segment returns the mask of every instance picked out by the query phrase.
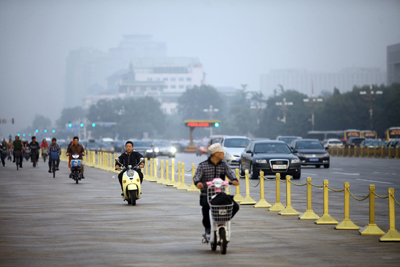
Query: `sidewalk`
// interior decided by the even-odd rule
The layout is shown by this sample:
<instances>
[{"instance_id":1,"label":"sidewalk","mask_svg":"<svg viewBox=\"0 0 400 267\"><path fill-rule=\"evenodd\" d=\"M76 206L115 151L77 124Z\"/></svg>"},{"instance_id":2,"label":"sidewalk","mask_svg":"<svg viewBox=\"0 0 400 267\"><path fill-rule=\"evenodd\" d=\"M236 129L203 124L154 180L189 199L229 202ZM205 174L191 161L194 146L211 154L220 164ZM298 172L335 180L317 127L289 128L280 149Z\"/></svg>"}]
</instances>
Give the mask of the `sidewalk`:
<instances>
[{"instance_id":1,"label":"sidewalk","mask_svg":"<svg viewBox=\"0 0 400 267\"><path fill-rule=\"evenodd\" d=\"M333 225L322 226L316 225L312 221L298 220L296 216L281 216L263 209L256 209L251 206L242 206L232 223L232 240L228 247L227 255L221 255L219 251L212 252L209 245L201 243L202 228L198 194L176 189L145 181L143 185L143 195L135 207L127 205L120 197L120 188L115 174L88 167L84 170L87 178L77 185L69 178L66 166L63 162L55 180L47 172L44 164L35 169L28 165L18 172L11 168L0 169L0 266L213 266L381 266L398 266L400 262L400 243L381 243L378 236L360 236L357 230L343 231L333 230Z\"/></svg>"}]
</instances>

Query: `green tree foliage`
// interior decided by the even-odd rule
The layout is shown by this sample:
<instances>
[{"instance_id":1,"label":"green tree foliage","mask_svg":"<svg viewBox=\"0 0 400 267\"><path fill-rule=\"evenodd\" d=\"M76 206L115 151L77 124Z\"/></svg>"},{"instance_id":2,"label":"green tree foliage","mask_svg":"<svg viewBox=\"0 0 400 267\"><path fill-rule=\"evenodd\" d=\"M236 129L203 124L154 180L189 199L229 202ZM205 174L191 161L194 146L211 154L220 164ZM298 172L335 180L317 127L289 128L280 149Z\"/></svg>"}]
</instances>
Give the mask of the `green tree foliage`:
<instances>
[{"instance_id":1,"label":"green tree foliage","mask_svg":"<svg viewBox=\"0 0 400 267\"><path fill-rule=\"evenodd\" d=\"M64 129L67 123L82 119L85 117L86 113L82 108L77 106L78 107L69 108L65 108L62 110L60 118L56 121L57 128Z\"/></svg>"},{"instance_id":2,"label":"green tree foliage","mask_svg":"<svg viewBox=\"0 0 400 267\"><path fill-rule=\"evenodd\" d=\"M35 115L34 119L32 123L32 127L35 129L39 128L40 129L45 129L50 127L51 125L51 120L48 118L42 115Z\"/></svg>"},{"instance_id":3,"label":"green tree foliage","mask_svg":"<svg viewBox=\"0 0 400 267\"><path fill-rule=\"evenodd\" d=\"M209 85L203 85L199 87L195 86L191 89L186 90L178 99L178 111L184 120L189 119L209 119L209 114L202 110L207 109L212 105L216 109L222 110L223 106L223 102L221 97L217 90L213 87ZM216 118L216 116L213 117Z\"/></svg>"}]
</instances>

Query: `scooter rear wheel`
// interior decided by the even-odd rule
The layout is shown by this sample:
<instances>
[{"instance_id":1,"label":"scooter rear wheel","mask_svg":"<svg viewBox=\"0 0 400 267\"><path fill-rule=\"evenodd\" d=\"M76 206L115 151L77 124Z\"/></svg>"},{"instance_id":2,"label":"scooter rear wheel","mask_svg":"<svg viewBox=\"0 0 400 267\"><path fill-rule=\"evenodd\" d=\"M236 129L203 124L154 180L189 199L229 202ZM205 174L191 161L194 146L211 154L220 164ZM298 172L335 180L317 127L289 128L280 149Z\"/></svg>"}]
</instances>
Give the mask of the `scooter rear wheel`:
<instances>
[{"instance_id":1,"label":"scooter rear wheel","mask_svg":"<svg viewBox=\"0 0 400 267\"><path fill-rule=\"evenodd\" d=\"M221 254L226 254L227 250L227 246L226 233L225 228L220 228L219 235L220 233L220 242L221 250Z\"/></svg>"},{"instance_id":2,"label":"scooter rear wheel","mask_svg":"<svg viewBox=\"0 0 400 267\"><path fill-rule=\"evenodd\" d=\"M211 247L212 251L216 251L217 245L217 239L216 232L214 232L213 235L214 235L213 242L211 242Z\"/></svg>"}]
</instances>

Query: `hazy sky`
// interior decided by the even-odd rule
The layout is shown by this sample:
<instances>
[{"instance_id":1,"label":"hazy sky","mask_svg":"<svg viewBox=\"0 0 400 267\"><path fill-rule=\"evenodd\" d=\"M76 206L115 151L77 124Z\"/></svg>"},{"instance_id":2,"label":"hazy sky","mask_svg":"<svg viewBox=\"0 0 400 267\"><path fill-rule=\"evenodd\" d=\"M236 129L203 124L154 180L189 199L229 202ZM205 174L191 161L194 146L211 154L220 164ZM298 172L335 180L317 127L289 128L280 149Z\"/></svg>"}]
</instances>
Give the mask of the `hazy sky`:
<instances>
[{"instance_id":1,"label":"hazy sky","mask_svg":"<svg viewBox=\"0 0 400 267\"><path fill-rule=\"evenodd\" d=\"M311 71L337 71L347 67L379 67L386 71L386 46L400 42L400 1L375 0L313 1L277 1L245 0L241 1L203 0L194 1L186 0L96 1L14 0L0 0L0 118L15 119L16 125L0 125L0 137L30 125L35 114L42 114L55 121L63 108L65 65L65 60L69 50L85 47L94 47L104 51L117 46L125 34L153 34L153 39L167 44L168 56L198 57L203 64L208 83L215 86L233 86L239 88L241 83L247 83L250 90L260 90L260 74L276 68L305 68Z\"/></svg>"}]
</instances>

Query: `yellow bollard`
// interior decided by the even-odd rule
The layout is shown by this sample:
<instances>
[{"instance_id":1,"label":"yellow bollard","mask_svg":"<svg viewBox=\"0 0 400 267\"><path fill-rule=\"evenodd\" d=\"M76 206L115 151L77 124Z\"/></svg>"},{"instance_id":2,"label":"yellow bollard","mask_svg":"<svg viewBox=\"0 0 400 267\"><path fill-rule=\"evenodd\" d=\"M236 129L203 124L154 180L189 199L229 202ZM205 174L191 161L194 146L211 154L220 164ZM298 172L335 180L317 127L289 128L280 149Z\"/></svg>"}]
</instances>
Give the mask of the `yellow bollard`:
<instances>
[{"instance_id":1,"label":"yellow bollard","mask_svg":"<svg viewBox=\"0 0 400 267\"><path fill-rule=\"evenodd\" d=\"M149 179L149 174L148 170L149 166L149 162L148 158L145 158L145 167L144 165L145 170L143 171L145 171L144 180L148 181Z\"/></svg>"},{"instance_id":2,"label":"yellow bollard","mask_svg":"<svg viewBox=\"0 0 400 267\"><path fill-rule=\"evenodd\" d=\"M152 182L157 182L158 179L157 174L157 158L154 158L153 163L152 161L153 166L152 167L153 171L152 173L152 177L150 177L149 181Z\"/></svg>"},{"instance_id":3,"label":"yellow bollard","mask_svg":"<svg viewBox=\"0 0 400 267\"><path fill-rule=\"evenodd\" d=\"M180 185L176 188L179 190L187 190L188 188L188 187L185 183L185 170L184 165L185 165L182 161L181 166L181 172L182 178L181 176L181 181Z\"/></svg>"},{"instance_id":4,"label":"yellow bollard","mask_svg":"<svg viewBox=\"0 0 400 267\"><path fill-rule=\"evenodd\" d=\"M237 203L239 203L244 199L240 194L240 186L236 186L236 193L234 199ZM239 169L236 169L235 172L237 180L240 181L240 178Z\"/></svg>"},{"instance_id":5,"label":"yellow bollard","mask_svg":"<svg viewBox=\"0 0 400 267\"><path fill-rule=\"evenodd\" d=\"M152 157L150 160L150 167L149 165L150 171L150 176L148 180L151 181L153 177L153 164L154 160Z\"/></svg>"},{"instance_id":6,"label":"yellow bollard","mask_svg":"<svg viewBox=\"0 0 400 267\"><path fill-rule=\"evenodd\" d=\"M268 210L271 211L280 211L284 209L285 207L281 204L280 199L280 173L277 173L276 176L276 201L274 205Z\"/></svg>"},{"instance_id":7,"label":"yellow bollard","mask_svg":"<svg viewBox=\"0 0 400 267\"><path fill-rule=\"evenodd\" d=\"M374 146L374 156L372 157L376 158L377 156L377 148L378 147Z\"/></svg>"},{"instance_id":8,"label":"yellow bollard","mask_svg":"<svg viewBox=\"0 0 400 267\"><path fill-rule=\"evenodd\" d=\"M286 208L278 213L280 215L299 215L299 212L294 209L291 205L291 193L290 176L288 175L286 175Z\"/></svg>"},{"instance_id":9,"label":"yellow bollard","mask_svg":"<svg viewBox=\"0 0 400 267\"><path fill-rule=\"evenodd\" d=\"M375 190L375 185L370 185L369 187L370 191L369 198L369 224L366 226L360 229L359 231L361 235L382 235L386 234L375 224L375 194L374 196Z\"/></svg>"},{"instance_id":10,"label":"yellow bollard","mask_svg":"<svg viewBox=\"0 0 400 267\"><path fill-rule=\"evenodd\" d=\"M160 160L161 164L160 173L160 178L157 182L157 183L161 184L165 182L164 173L164 160Z\"/></svg>"},{"instance_id":11,"label":"yellow bollard","mask_svg":"<svg viewBox=\"0 0 400 267\"><path fill-rule=\"evenodd\" d=\"M352 222L349 217L349 195L350 197L349 190L350 185L347 181L344 185L345 190L344 193L344 218L342 222L334 228L340 230L357 230L360 228Z\"/></svg>"},{"instance_id":12,"label":"yellow bollard","mask_svg":"<svg viewBox=\"0 0 400 267\"><path fill-rule=\"evenodd\" d=\"M166 185L169 186L174 186L176 184L174 176L175 176L175 165L174 165L175 163L173 159L171 162L171 181Z\"/></svg>"},{"instance_id":13,"label":"yellow bollard","mask_svg":"<svg viewBox=\"0 0 400 267\"><path fill-rule=\"evenodd\" d=\"M313 212L312 207L312 179L311 177L307 177L307 209L305 213L300 216L299 215L299 219L305 219L316 220L320 218L318 215Z\"/></svg>"},{"instance_id":14,"label":"yellow bollard","mask_svg":"<svg viewBox=\"0 0 400 267\"><path fill-rule=\"evenodd\" d=\"M194 192L200 192L200 190L195 186L194 182L193 178L194 180L195 172L195 165L196 164L192 163L192 180L191 178L192 183L191 187L187 189L187 191Z\"/></svg>"},{"instance_id":15,"label":"yellow bollard","mask_svg":"<svg viewBox=\"0 0 400 267\"><path fill-rule=\"evenodd\" d=\"M230 195L230 186L227 186L225 192L227 195ZM226 181L230 182L228 181L230 181L228 177L226 175L225 180Z\"/></svg>"},{"instance_id":16,"label":"yellow bollard","mask_svg":"<svg viewBox=\"0 0 400 267\"><path fill-rule=\"evenodd\" d=\"M178 162L178 176L177 183L172 187L177 188L181 185L181 162Z\"/></svg>"},{"instance_id":17,"label":"yellow bollard","mask_svg":"<svg viewBox=\"0 0 400 267\"><path fill-rule=\"evenodd\" d=\"M260 171L260 199L258 203L254 205L254 208L270 208L271 206L272 205L265 200L264 187L264 172L262 171Z\"/></svg>"},{"instance_id":18,"label":"yellow bollard","mask_svg":"<svg viewBox=\"0 0 400 267\"><path fill-rule=\"evenodd\" d=\"M250 197L249 176L248 170L245 171L246 187L246 197L239 203L242 205L251 205L256 204L256 201L255 201Z\"/></svg>"},{"instance_id":19,"label":"yellow bollard","mask_svg":"<svg viewBox=\"0 0 400 267\"><path fill-rule=\"evenodd\" d=\"M170 183L169 174L169 162L170 161L166 160L165 168L166 178L164 182L161 184L165 185L168 185Z\"/></svg>"},{"instance_id":20,"label":"yellow bollard","mask_svg":"<svg viewBox=\"0 0 400 267\"><path fill-rule=\"evenodd\" d=\"M323 190L324 198L323 200L324 204L324 212L321 218L316 221L315 220L315 224L338 224L338 222L331 217L329 213L329 194L328 196L329 191L328 186L329 186L329 182L328 180L324 180L323 182L324 186Z\"/></svg>"},{"instance_id":21,"label":"yellow bollard","mask_svg":"<svg viewBox=\"0 0 400 267\"><path fill-rule=\"evenodd\" d=\"M395 228L395 213L394 192L394 188L389 188L388 191L389 199L388 197L389 205L389 229L387 233L379 239L381 240L379 241L400 241L400 235L396 229Z\"/></svg>"},{"instance_id":22,"label":"yellow bollard","mask_svg":"<svg viewBox=\"0 0 400 267\"><path fill-rule=\"evenodd\" d=\"M400 159L400 151L398 146L396 146L396 159Z\"/></svg>"}]
</instances>

